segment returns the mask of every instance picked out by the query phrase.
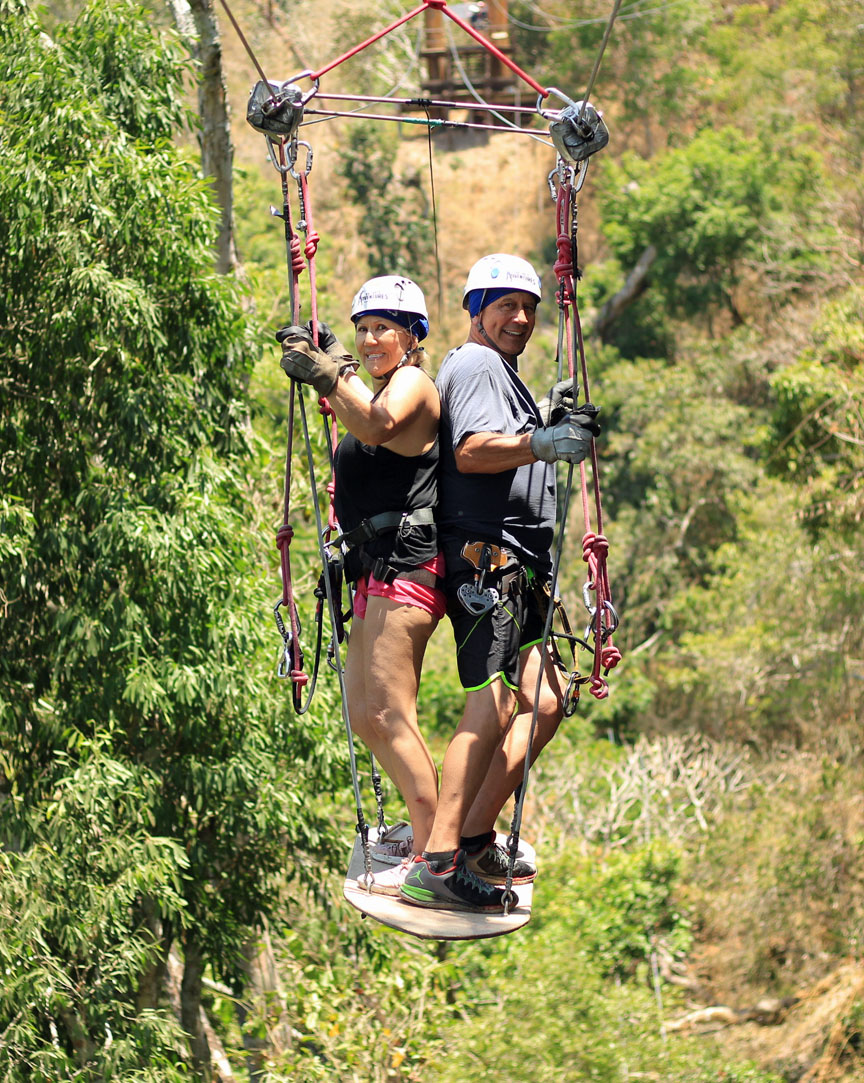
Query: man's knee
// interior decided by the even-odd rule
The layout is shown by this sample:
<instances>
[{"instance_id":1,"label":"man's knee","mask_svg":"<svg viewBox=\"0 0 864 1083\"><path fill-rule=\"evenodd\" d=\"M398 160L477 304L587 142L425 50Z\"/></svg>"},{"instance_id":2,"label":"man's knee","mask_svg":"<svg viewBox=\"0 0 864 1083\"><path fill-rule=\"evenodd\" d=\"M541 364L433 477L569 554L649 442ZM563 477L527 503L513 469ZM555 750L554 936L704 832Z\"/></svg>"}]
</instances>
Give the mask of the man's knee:
<instances>
[{"instance_id":1,"label":"man's knee","mask_svg":"<svg viewBox=\"0 0 864 1083\"><path fill-rule=\"evenodd\" d=\"M500 735L506 730L516 705L516 694L498 678L482 688L468 691L462 720L463 728L482 729L488 732L494 729Z\"/></svg>"}]
</instances>

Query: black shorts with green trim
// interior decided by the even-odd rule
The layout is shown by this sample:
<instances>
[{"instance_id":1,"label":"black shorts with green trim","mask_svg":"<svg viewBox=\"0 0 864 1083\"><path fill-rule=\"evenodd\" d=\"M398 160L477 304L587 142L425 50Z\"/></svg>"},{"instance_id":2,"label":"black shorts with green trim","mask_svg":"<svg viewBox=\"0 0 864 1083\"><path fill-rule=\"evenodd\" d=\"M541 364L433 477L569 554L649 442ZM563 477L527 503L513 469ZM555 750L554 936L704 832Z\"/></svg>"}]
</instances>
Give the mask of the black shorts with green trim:
<instances>
[{"instance_id":1,"label":"black shorts with green trim","mask_svg":"<svg viewBox=\"0 0 864 1083\"><path fill-rule=\"evenodd\" d=\"M454 633L460 682L466 691L481 689L499 677L510 688L516 690L519 684L521 651L542 641L546 623L546 609L539 600L536 573L512 554L504 568L486 575L483 585L499 592L499 601L492 609L478 616L469 612L458 599L457 591L462 584L473 584L476 570L460 554L461 546L453 547L445 544L447 613Z\"/></svg>"}]
</instances>

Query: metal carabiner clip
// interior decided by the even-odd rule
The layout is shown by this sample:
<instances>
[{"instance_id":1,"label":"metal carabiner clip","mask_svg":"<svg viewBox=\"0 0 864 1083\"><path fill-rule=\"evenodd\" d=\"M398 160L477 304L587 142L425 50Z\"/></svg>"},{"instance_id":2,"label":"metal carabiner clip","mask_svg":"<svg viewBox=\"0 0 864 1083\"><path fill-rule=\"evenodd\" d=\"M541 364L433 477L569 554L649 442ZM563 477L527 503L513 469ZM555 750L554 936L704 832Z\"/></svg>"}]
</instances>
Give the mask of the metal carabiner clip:
<instances>
[{"instance_id":1,"label":"metal carabiner clip","mask_svg":"<svg viewBox=\"0 0 864 1083\"><path fill-rule=\"evenodd\" d=\"M277 678L286 679L291 675L292 664L291 649L293 637L291 632L286 626L279 611L283 603L281 597L274 607L274 615L277 628L282 639L282 644L279 662L277 668Z\"/></svg>"},{"instance_id":2,"label":"metal carabiner clip","mask_svg":"<svg viewBox=\"0 0 864 1083\"><path fill-rule=\"evenodd\" d=\"M301 173L295 170L298 148L301 146L306 148L307 152L305 167L302 175L308 177L312 167L313 161L313 150L311 146L308 142L296 139L291 142L288 155L289 159L291 176L296 180L300 179Z\"/></svg>"},{"instance_id":3,"label":"metal carabiner clip","mask_svg":"<svg viewBox=\"0 0 864 1083\"><path fill-rule=\"evenodd\" d=\"M619 623L618 614L610 600L604 600L600 620L600 640L603 644L617 630ZM596 633L595 624L595 618L597 611L597 607L589 607L589 622L586 627L585 636L586 640L592 633ZM606 613L611 614L611 618L607 624Z\"/></svg>"}]
</instances>

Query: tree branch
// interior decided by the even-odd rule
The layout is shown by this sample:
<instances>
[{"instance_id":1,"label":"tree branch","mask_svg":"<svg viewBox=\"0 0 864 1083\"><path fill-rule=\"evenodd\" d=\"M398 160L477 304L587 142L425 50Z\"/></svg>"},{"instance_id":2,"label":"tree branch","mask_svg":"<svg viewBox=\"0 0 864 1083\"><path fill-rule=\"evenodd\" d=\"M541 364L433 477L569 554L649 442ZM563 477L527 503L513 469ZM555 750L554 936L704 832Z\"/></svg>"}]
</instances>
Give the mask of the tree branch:
<instances>
[{"instance_id":1,"label":"tree branch","mask_svg":"<svg viewBox=\"0 0 864 1083\"><path fill-rule=\"evenodd\" d=\"M636 301L647 288L650 269L658 254L655 245L649 245L642 254L636 264L627 277L624 286L603 305L595 320L592 333L602 341L606 342L606 337L612 326L626 308Z\"/></svg>"}]
</instances>

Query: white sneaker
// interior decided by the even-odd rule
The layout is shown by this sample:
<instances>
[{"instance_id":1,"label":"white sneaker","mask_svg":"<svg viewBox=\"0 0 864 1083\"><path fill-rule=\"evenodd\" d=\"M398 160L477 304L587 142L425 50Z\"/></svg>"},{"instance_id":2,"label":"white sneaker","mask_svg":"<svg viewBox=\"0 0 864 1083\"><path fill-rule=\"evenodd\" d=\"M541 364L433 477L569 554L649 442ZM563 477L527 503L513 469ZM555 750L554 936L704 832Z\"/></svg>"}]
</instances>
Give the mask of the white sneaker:
<instances>
[{"instance_id":1,"label":"white sneaker","mask_svg":"<svg viewBox=\"0 0 864 1083\"><path fill-rule=\"evenodd\" d=\"M370 845L370 856L377 862L393 865L398 865L404 859L412 855L413 847L413 837L411 825L404 821L400 821L387 829L374 844Z\"/></svg>"},{"instance_id":2,"label":"white sneaker","mask_svg":"<svg viewBox=\"0 0 864 1083\"><path fill-rule=\"evenodd\" d=\"M403 858L398 865L392 868L372 873L368 878L366 873L357 878L357 885L363 890L367 890L367 883L372 894L400 897L400 886L404 881L413 859L413 855Z\"/></svg>"}]
</instances>

